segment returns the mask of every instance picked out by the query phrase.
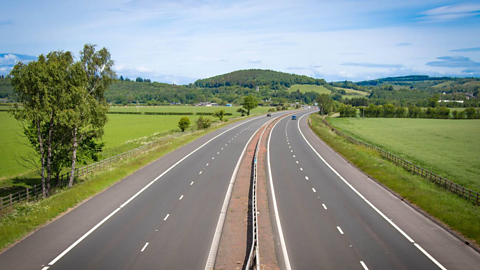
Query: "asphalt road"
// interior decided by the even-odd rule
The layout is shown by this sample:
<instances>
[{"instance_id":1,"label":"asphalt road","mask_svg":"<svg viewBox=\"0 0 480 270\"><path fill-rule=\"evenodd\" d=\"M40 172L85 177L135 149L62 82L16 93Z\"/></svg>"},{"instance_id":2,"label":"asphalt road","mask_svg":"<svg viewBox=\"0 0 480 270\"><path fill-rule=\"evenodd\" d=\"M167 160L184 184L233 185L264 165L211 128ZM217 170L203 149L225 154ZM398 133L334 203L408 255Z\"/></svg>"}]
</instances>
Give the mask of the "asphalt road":
<instances>
[{"instance_id":1,"label":"asphalt road","mask_svg":"<svg viewBox=\"0 0 480 270\"><path fill-rule=\"evenodd\" d=\"M41 229L0 255L0 269L201 269L205 267L228 186L236 165L247 142L257 129L273 117L262 116L230 125L205 136L163 157L140 170Z\"/></svg>"},{"instance_id":2,"label":"asphalt road","mask_svg":"<svg viewBox=\"0 0 480 270\"><path fill-rule=\"evenodd\" d=\"M272 131L269 146L271 173L270 189L273 187L274 199L269 200L277 203L278 219L275 223L279 250L279 260L283 269L466 269L478 269L480 262L479 254L384 189L331 150L312 133L307 124L307 116L298 115L296 121L286 118L280 121Z\"/></svg>"}]
</instances>

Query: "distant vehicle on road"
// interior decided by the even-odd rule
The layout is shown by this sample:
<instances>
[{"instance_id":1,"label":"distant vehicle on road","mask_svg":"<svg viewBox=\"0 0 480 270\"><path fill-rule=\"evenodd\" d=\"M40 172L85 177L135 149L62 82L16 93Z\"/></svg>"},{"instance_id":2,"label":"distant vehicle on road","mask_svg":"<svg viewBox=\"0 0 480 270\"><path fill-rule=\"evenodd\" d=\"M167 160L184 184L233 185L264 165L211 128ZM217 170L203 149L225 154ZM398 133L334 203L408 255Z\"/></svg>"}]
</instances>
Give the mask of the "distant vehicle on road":
<instances>
[{"instance_id":1,"label":"distant vehicle on road","mask_svg":"<svg viewBox=\"0 0 480 270\"><path fill-rule=\"evenodd\" d=\"M271 113L267 113L267 117L270 117L271 115Z\"/></svg>"},{"instance_id":2,"label":"distant vehicle on road","mask_svg":"<svg viewBox=\"0 0 480 270\"><path fill-rule=\"evenodd\" d=\"M296 120L297 119L295 115L292 115L292 119L290 120Z\"/></svg>"}]
</instances>

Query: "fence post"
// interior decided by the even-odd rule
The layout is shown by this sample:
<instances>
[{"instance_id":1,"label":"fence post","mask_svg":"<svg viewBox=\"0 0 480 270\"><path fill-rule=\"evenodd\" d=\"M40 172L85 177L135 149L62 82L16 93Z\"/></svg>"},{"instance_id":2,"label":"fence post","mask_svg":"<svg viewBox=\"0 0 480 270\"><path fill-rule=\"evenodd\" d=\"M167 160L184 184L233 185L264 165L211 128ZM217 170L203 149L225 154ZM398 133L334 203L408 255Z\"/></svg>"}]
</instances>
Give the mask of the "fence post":
<instances>
[{"instance_id":1,"label":"fence post","mask_svg":"<svg viewBox=\"0 0 480 270\"><path fill-rule=\"evenodd\" d=\"M13 204L13 201L12 194L9 195L10 199L10 206L14 205Z\"/></svg>"},{"instance_id":2,"label":"fence post","mask_svg":"<svg viewBox=\"0 0 480 270\"><path fill-rule=\"evenodd\" d=\"M37 200L37 192L36 185L34 185L34 195Z\"/></svg>"},{"instance_id":3,"label":"fence post","mask_svg":"<svg viewBox=\"0 0 480 270\"><path fill-rule=\"evenodd\" d=\"M19 190L17 194L18 198L18 202L22 201L21 200L21 194Z\"/></svg>"},{"instance_id":4,"label":"fence post","mask_svg":"<svg viewBox=\"0 0 480 270\"><path fill-rule=\"evenodd\" d=\"M0 209L4 210L3 209L3 197L0 197Z\"/></svg>"},{"instance_id":5,"label":"fence post","mask_svg":"<svg viewBox=\"0 0 480 270\"><path fill-rule=\"evenodd\" d=\"M29 190L27 186L26 191L26 200L29 201Z\"/></svg>"}]
</instances>

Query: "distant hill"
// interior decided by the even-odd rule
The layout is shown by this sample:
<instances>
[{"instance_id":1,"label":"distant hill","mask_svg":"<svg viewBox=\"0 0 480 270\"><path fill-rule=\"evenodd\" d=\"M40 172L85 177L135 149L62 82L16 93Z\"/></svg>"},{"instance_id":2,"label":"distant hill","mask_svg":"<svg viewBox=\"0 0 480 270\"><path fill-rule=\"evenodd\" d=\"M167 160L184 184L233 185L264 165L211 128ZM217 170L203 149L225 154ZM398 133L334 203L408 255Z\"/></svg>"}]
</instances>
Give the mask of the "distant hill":
<instances>
[{"instance_id":1,"label":"distant hill","mask_svg":"<svg viewBox=\"0 0 480 270\"><path fill-rule=\"evenodd\" d=\"M247 70L241 70L204 79L197 80L194 84L198 87L214 88L224 86L238 86L252 88L259 86L269 86L273 89L277 89L279 87L288 88L292 85L297 84L301 84L322 85L326 83L325 80L312 78L307 76L291 74L287 73L270 70L252 69Z\"/></svg>"}]
</instances>

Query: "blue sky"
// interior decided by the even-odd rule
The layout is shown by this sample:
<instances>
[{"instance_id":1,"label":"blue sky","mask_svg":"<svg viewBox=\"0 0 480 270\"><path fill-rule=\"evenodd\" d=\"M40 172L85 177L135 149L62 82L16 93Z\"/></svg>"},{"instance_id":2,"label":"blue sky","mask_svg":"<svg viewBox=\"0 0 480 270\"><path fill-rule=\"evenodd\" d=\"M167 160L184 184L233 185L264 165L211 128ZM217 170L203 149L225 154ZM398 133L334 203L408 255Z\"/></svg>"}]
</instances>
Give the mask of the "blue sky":
<instances>
[{"instance_id":1,"label":"blue sky","mask_svg":"<svg viewBox=\"0 0 480 270\"><path fill-rule=\"evenodd\" d=\"M355 0L237 1L202 1L180 0L164 1L142 0L70 1L66 0L48 1L0 1L0 74L7 74L16 61L29 60L33 57L55 50L71 51L77 54L85 43L92 43L109 49L116 63L115 68L120 76L134 78L138 76L164 82L182 84L203 78L238 70L251 68L270 69L331 80L350 80L357 81L382 77L416 74L425 74L433 76L480 76L480 1L409 0L397 1L375 0L359 1Z\"/></svg>"}]
</instances>

